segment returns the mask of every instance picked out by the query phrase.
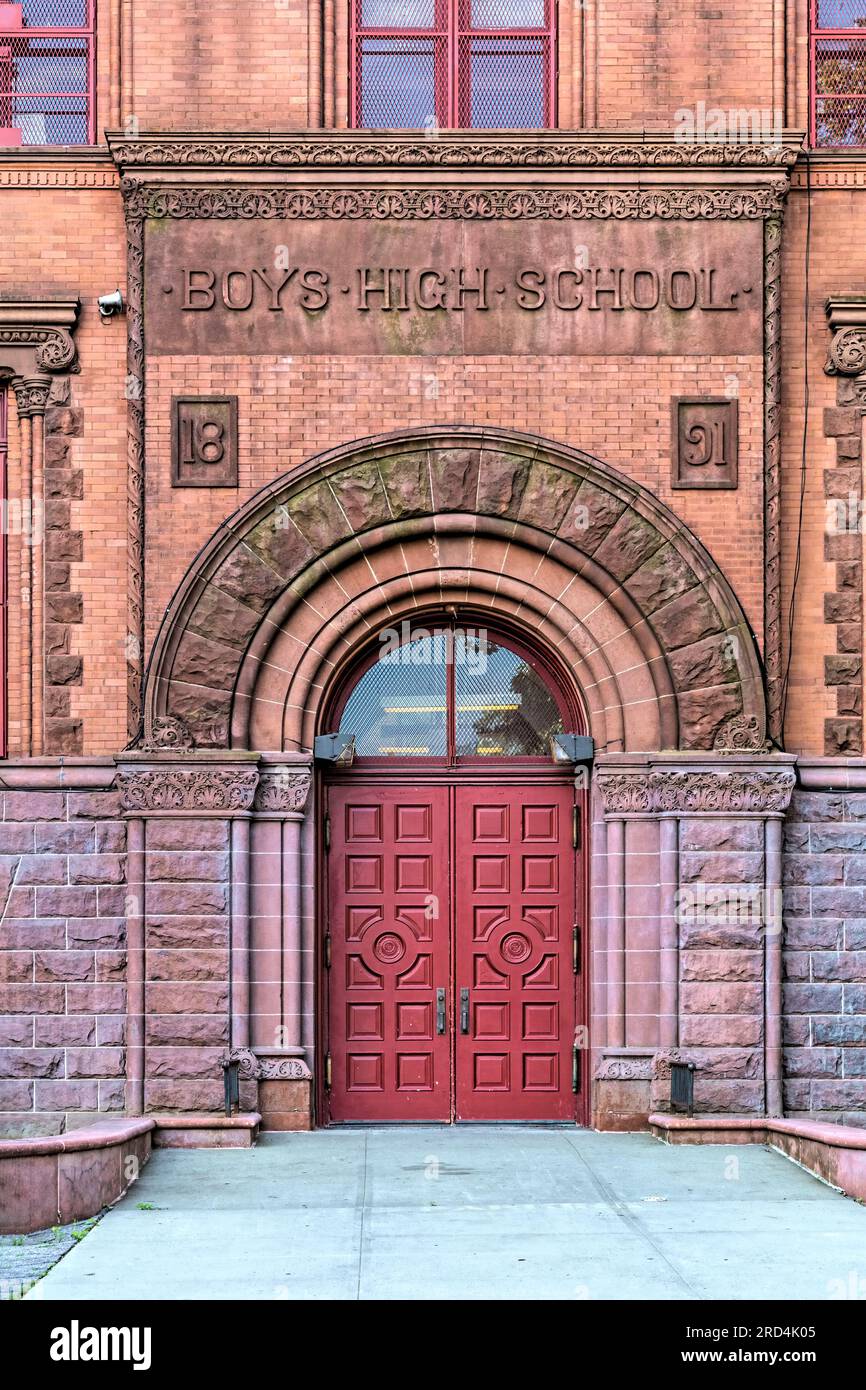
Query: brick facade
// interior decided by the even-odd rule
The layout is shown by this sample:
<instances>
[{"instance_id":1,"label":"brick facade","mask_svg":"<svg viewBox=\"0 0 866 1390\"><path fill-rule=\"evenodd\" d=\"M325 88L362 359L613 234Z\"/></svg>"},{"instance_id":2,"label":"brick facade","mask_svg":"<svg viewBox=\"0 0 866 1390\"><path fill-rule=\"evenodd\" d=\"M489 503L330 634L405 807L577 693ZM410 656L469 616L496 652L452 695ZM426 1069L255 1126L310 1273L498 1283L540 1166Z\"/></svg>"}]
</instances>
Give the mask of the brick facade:
<instances>
[{"instance_id":1,"label":"brick facade","mask_svg":"<svg viewBox=\"0 0 866 1390\"><path fill-rule=\"evenodd\" d=\"M95 149L0 149L0 386L9 400L8 763L0 768L0 1131L44 1133L96 1113L219 1111L228 1048L242 1057L244 1096L290 1128L307 1123L323 1069L318 967L322 952L320 785L309 761L336 678L376 628L421 607L488 609L556 652L567 668L596 744L589 894L592 1114L599 1125L629 1127L666 1102L671 1059L695 1061L700 1112L808 1114L866 1124L860 814L863 743L863 458L866 155L856 150L797 156L808 118L807 5L725 9L634 3L625 15L590 4L559 4L558 131L348 133L348 4L275 0L250 13L234 4L100 4ZM537 314L490 277L491 310L453 313L443 347L440 312L403 340L398 315L349 313L356 250L372 232L375 257L395 266L419 229L430 265L508 255L507 229L520 223L520 265L542 264L566 227L571 277L592 258L648 272L736 279L736 310L558 305ZM309 267L332 255L327 316L303 309L275 351L269 311L185 313L178 267L259 265L261 245ZM174 401L199 397L237 400L237 484L188 488L173 485ZM678 400L736 405L736 486L676 487ZM101 322L96 299L120 286L126 314ZM774 928L784 816L785 935ZM719 112L741 127L719 144L702 127ZM373 335L362 351L339 336L346 327ZM728 902L727 917L704 910L714 893Z\"/></svg>"}]
</instances>

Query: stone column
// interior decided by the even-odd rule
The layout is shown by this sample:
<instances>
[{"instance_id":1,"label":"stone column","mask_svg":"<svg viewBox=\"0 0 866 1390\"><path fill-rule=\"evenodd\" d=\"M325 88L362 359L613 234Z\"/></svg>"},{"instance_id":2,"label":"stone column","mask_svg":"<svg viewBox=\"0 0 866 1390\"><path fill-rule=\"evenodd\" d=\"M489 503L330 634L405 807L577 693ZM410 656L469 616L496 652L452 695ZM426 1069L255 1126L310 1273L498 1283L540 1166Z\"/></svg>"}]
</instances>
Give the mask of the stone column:
<instances>
[{"instance_id":1,"label":"stone column","mask_svg":"<svg viewBox=\"0 0 866 1390\"><path fill-rule=\"evenodd\" d=\"M700 1112L781 1114L781 824L794 784L793 757L736 751L719 756L701 754L603 755L596 760L595 774L604 807L607 834L606 877L608 932L608 1042L596 1051L594 1115L601 1128L633 1127L642 1107L669 1108L670 1061L685 1060L695 1063L695 1106ZM623 1024L618 1023L620 988L624 989Z\"/></svg>"},{"instance_id":2,"label":"stone column","mask_svg":"<svg viewBox=\"0 0 866 1390\"><path fill-rule=\"evenodd\" d=\"M250 1045L256 1059L255 1068L259 1086L259 1104L265 1129L308 1129L311 1122L311 1074L305 1056L303 1029L303 993L304 973L301 833L312 781L311 759L302 755L277 754L262 756L260 781L255 800L252 832L252 1028Z\"/></svg>"},{"instance_id":3,"label":"stone column","mask_svg":"<svg viewBox=\"0 0 866 1390\"><path fill-rule=\"evenodd\" d=\"M45 653L44 632L44 417L52 382L47 375L13 379L19 426L19 449L21 473L21 506L20 597L22 612L21 636L22 650L22 751L25 756L39 756L43 751L44 670Z\"/></svg>"},{"instance_id":4,"label":"stone column","mask_svg":"<svg viewBox=\"0 0 866 1390\"><path fill-rule=\"evenodd\" d=\"M227 1048L248 1056L250 1032L249 829L258 777L255 754L180 749L125 754L119 764L118 780L122 809L129 824L129 894L127 926L129 959L128 1022L130 1044L128 1105L132 1113L168 1111L216 1112L223 1108L223 1061ZM255 1108L254 1074L244 1068L243 1107Z\"/></svg>"}]
</instances>

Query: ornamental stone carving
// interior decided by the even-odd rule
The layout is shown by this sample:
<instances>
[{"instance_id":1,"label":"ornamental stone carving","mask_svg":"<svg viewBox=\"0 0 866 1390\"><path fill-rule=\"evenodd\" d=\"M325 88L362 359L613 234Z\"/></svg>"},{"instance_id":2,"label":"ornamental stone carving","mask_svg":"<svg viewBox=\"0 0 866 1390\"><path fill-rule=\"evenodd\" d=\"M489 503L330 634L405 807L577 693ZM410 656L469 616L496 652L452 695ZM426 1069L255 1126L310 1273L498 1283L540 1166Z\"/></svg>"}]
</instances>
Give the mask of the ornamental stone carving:
<instances>
[{"instance_id":1,"label":"ornamental stone carving","mask_svg":"<svg viewBox=\"0 0 866 1390\"><path fill-rule=\"evenodd\" d=\"M759 721L753 716L738 714L733 716L719 729L714 742L714 752L763 751L769 748L769 741L764 738Z\"/></svg>"},{"instance_id":2,"label":"ornamental stone carving","mask_svg":"<svg viewBox=\"0 0 866 1390\"><path fill-rule=\"evenodd\" d=\"M620 188L560 189L370 188L206 186L177 188L146 185L128 176L121 183L128 219L276 219L281 220L348 219L515 219L537 218L547 220L607 219L628 220L764 219L781 213L788 187L786 178L773 180L752 188L675 187L662 189Z\"/></svg>"},{"instance_id":3,"label":"ornamental stone carving","mask_svg":"<svg viewBox=\"0 0 866 1390\"><path fill-rule=\"evenodd\" d=\"M851 376L858 375L866 369L866 328L845 328L836 333L831 341L825 371L829 375L842 375Z\"/></svg>"},{"instance_id":4,"label":"ornamental stone carving","mask_svg":"<svg viewBox=\"0 0 866 1390\"><path fill-rule=\"evenodd\" d=\"M254 801L254 809L259 812L300 814L306 805L311 785L311 773L305 769L295 770L280 769L262 771Z\"/></svg>"},{"instance_id":5,"label":"ornamental stone carving","mask_svg":"<svg viewBox=\"0 0 866 1390\"><path fill-rule=\"evenodd\" d=\"M609 139L596 141L580 138L572 141L499 137L496 141L445 137L434 140L346 138L288 141L277 138L223 139L169 139L151 136L131 140L112 135L108 137L113 158L120 167L212 167L297 169L306 167L372 170L393 166L400 169L427 168L471 169L477 167L533 169L584 168L696 167L709 168L753 166L760 169L791 166L797 159L797 141L792 137L786 141L739 143L673 140L662 135L642 141Z\"/></svg>"},{"instance_id":6,"label":"ornamental stone carving","mask_svg":"<svg viewBox=\"0 0 866 1390\"><path fill-rule=\"evenodd\" d=\"M137 772L121 771L118 781L123 809L127 812L194 811L241 812L251 809L258 780L258 773L253 769L231 769L225 768L191 769L167 768Z\"/></svg>"},{"instance_id":7,"label":"ornamental stone carving","mask_svg":"<svg viewBox=\"0 0 866 1390\"><path fill-rule=\"evenodd\" d=\"M51 385L50 379L34 378L19 379L15 378L12 383L15 394L17 411L19 418L25 418L44 415L48 402Z\"/></svg>"},{"instance_id":8,"label":"ornamental stone carving","mask_svg":"<svg viewBox=\"0 0 866 1390\"><path fill-rule=\"evenodd\" d=\"M144 738L143 749L148 750L189 750L193 748L194 742L192 734L183 720L175 717L162 716L154 718L149 735Z\"/></svg>"},{"instance_id":9,"label":"ornamental stone carving","mask_svg":"<svg viewBox=\"0 0 866 1390\"><path fill-rule=\"evenodd\" d=\"M630 1081L635 1080L651 1080L653 1059L651 1053L638 1055L621 1055L613 1054L602 1057L595 1070L595 1079L602 1080Z\"/></svg>"},{"instance_id":10,"label":"ornamental stone carving","mask_svg":"<svg viewBox=\"0 0 866 1390\"><path fill-rule=\"evenodd\" d=\"M281 1055L272 1053L260 1056L251 1049L245 1048L229 1049L221 1058L221 1066L225 1069L238 1062L238 1076L240 1080L270 1081L275 1080L311 1080L311 1072L303 1058L293 1055Z\"/></svg>"},{"instance_id":11,"label":"ornamental stone carving","mask_svg":"<svg viewBox=\"0 0 866 1390\"><path fill-rule=\"evenodd\" d=\"M606 814L610 816L646 815L658 813L696 814L717 812L740 815L783 814L787 807L795 784L795 773L789 769L774 771L756 769L736 772L684 771L609 774L600 771L598 781Z\"/></svg>"}]
</instances>

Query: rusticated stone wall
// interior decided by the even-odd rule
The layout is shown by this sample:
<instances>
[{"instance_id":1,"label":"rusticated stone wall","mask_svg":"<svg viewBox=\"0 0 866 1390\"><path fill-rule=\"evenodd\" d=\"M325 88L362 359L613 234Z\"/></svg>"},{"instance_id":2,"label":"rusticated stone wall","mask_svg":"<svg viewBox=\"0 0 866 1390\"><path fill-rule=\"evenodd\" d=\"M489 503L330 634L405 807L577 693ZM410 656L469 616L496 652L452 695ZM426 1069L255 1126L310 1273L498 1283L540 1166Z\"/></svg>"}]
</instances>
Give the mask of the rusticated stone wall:
<instances>
[{"instance_id":1,"label":"rusticated stone wall","mask_svg":"<svg viewBox=\"0 0 866 1390\"><path fill-rule=\"evenodd\" d=\"M685 820L680 823L680 1045L697 1066L696 1106L700 1111L762 1113L764 1106L764 941L766 915L764 825L760 820Z\"/></svg>"},{"instance_id":2,"label":"rusticated stone wall","mask_svg":"<svg viewBox=\"0 0 866 1390\"><path fill-rule=\"evenodd\" d=\"M216 1110L223 1104L223 1085L220 1058L229 1040L229 822L219 819L155 819L148 823L146 835L145 995L145 1112Z\"/></svg>"},{"instance_id":3,"label":"rusticated stone wall","mask_svg":"<svg viewBox=\"0 0 866 1390\"><path fill-rule=\"evenodd\" d=\"M6 1135L53 1133L68 1123L83 1123L96 1112L123 1112L126 1032L125 873L126 834L115 792L109 789L114 773L113 765L100 777L96 768L97 790L3 791L0 836L0 1129Z\"/></svg>"},{"instance_id":4,"label":"rusticated stone wall","mask_svg":"<svg viewBox=\"0 0 866 1390\"><path fill-rule=\"evenodd\" d=\"M785 1112L866 1127L866 791L800 791L793 796L785 831L785 936L784 940L785 1074Z\"/></svg>"}]
</instances>

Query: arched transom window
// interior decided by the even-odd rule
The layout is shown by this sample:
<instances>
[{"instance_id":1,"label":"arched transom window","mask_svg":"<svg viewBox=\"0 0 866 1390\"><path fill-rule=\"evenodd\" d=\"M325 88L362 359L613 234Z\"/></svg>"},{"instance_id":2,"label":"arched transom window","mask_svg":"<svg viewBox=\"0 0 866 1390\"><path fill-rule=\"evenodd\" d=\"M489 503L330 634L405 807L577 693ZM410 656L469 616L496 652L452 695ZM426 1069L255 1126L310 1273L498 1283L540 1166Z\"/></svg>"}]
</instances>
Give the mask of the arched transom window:
<instances>
[{"instance_id":1,"label":"arched transom window","mask_svg":"<svg viewBox=\"0 0 866 1390\"><path fill-rule=\"evenodd\" d=\"M546 669L516 642L479 628L452 626L384 632L376 656L347 694L339 721L339 735L354 738L356 757L379 759L437 759L445 763L512 758L550 758L550 738L564 730L562 701Z\"/></svg>"}]
</instances>

